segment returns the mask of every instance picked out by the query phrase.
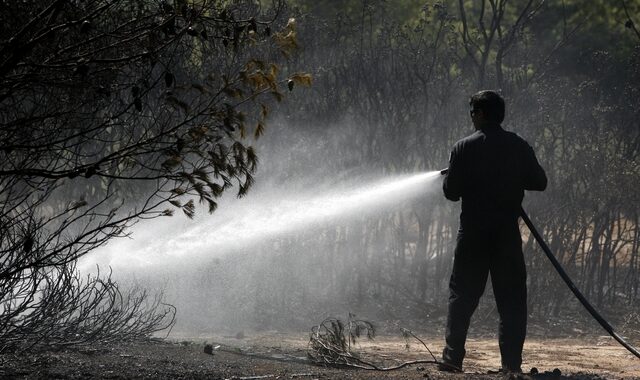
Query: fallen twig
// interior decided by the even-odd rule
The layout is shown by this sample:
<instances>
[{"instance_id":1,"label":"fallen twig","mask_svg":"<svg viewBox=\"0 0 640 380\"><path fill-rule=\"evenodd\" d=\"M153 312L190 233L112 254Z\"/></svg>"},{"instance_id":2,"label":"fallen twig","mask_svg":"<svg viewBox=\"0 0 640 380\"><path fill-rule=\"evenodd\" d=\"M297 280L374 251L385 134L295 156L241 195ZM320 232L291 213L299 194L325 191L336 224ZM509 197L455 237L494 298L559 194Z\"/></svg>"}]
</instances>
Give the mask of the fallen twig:
<instances>
[{"instance_id":1,"label":"fallen twig","mask_svg":"<svg viewBox=\"0 0 640 380\"><path fill-rule=\"evenodd\" d=\"M408 339L408 335L414 338L420 342L426 349L429 353L433 359L434 361L438 362L437 358L436 358L432 352L428 347L423 340L422 340L417 336L410 330L403 328L402 327L402 332L405 339Z\"/></svg>"}]
</instances>

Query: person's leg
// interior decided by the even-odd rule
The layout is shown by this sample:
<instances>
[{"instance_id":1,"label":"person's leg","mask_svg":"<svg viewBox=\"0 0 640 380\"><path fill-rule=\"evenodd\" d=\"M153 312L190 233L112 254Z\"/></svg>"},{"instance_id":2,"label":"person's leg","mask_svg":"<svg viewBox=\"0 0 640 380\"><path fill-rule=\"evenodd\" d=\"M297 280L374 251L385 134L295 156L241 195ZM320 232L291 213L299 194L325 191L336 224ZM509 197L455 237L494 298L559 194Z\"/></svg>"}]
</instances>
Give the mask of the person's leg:
<instances>
[{"instance_id":1,"label":"person's leg","mask_svg":"<svg viewBox=\"0 0 640 380\"><path fill-rule=\"evenodd\" d=\"M526 270L519 232L507 231L506 235L495 239L496 245L490 264L491 279L497 307L500 316L499 335L499 344L501 353L503 369L511 371L519 371L522 363L522 352L526 334L527 314L527 305Z\"/></svg>"},{"instance_id":2,"label":"person's leg","mask_svg":"<svg viewBox=\"0 0 640 380\"><path fill-rule=\"evenodd\" d=\"M458 236L455 252L454 264L449 284L450 292L446 333L446 345L443 351L443 361L461 368L463 359L465 355L465 343L471 317L474 312L483 293L487 280L489 268L486 256L483 251L483 245L475 239L463 236Z\"/></svg>"}]
</instances>

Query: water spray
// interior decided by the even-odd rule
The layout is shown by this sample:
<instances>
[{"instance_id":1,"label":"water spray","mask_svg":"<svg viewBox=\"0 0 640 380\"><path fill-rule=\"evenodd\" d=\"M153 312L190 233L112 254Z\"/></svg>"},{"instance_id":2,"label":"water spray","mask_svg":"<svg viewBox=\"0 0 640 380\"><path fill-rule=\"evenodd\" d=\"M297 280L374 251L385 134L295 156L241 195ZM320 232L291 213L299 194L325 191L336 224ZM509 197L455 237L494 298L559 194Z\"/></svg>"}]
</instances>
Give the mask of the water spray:
<instances>
[{"instance_id":1,"label":"water spray","mask_svg":"<svg viewBox=\"0 0 640 380\"><path fill-rule=\"evenodd\" d=\"M592 316L605 330L612 337L636 357L640 358L640 352L633 346L624 340L620 335L615 332L613 328L591 304L586 298L578 289L554 255L535 227L523 208L520 208L520 215L534 237L560 276L575 296ZM448 174L448 168L439 171L442 176Z\"/></svg>"},{"instance_id":2,"label":"water spray","mask_svg":"<svg viewBox=\"0 0 640 380\"><path fill-rule=\"evenodd\" d=\"M356 217L376 212L382 208L388 208L402 202L423 197L426 189L439 178L439 171L421 172L422 173L401 174L365 183L354 183L327 189L315 189L306 193L283 196L260 198L260 193L252 193L248 201L237 201L234 207L218 210L213 218L201 217L196 224L190 224L183 232L172 229L163 230L162 224L153 227L137 233L137 239L122 240L110 243L82 261L81 268L90 269L101 262L113 267L138 268L162 265L172 267L184 265L194 265L194 260L207 260L232 252L237 252L266 241L299 231L316 227L333 220ZM129 252L137 252L133 257Z\"/></svg>"}]
</instances>

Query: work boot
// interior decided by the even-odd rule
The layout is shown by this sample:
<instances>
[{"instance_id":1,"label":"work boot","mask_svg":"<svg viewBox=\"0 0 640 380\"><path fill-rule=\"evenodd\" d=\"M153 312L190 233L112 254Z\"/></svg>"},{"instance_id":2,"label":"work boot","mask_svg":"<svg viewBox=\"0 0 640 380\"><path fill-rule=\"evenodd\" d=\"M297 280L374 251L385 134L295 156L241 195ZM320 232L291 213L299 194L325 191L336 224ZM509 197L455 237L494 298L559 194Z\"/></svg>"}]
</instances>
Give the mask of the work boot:
<instances>
[{"instance_id":1,"label":"work boot","mask_svg":"<svg viewBox=\"0 0 640 380\"><path fill-rule=\"evenodd\" d=\"M462 363L465 353L464 348L460 350L451 350L448 346L444 348L441 361L438 364L438 370L445 372L462 372Z\"/></svg>"},{"instance_id":2,"label":"work boot","mask_svg":"<svg viewBox=\"0 0 640 380\"><path fill-rule=\"evenodd\" d=\"M455 372L453 373L463 372L462 369L462 364L460 363L452 363L447 361L443 361L438 363L437 369L442 372Z\"/></svg>"},{"instance_id":3,"label":"work boot","mask_svg":"<svg viewBox=\"0 0 640 380\"><path fill-rule=\"evenodd\" d=\"M520 367L516 367L506 366L502 365L504 366L498 370L499 373L512 374L510 373L517 374L522 373L522 369Z\"/></svg>"}]
</instances>

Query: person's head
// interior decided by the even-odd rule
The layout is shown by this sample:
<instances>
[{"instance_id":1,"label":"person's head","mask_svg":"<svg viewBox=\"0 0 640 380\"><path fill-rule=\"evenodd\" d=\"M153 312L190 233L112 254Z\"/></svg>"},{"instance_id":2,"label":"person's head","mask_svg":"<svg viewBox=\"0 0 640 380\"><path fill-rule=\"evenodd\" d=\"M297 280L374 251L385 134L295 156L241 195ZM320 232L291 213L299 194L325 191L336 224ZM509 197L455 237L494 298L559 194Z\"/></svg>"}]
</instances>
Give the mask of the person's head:
<instances>
[{"instance_id":1,"label":"person's head","mask_svg":"<svg viewBox=\"0 0 640 380\"><path fill-rule=\"evenodd\" d=\"M504 119L505 113L505 104L503 99L497 92L489 90L483 90L478 92L470 97L470 113L475 128L478 129L493 125L500 125Z\"/></svg>"}]
</instances>

